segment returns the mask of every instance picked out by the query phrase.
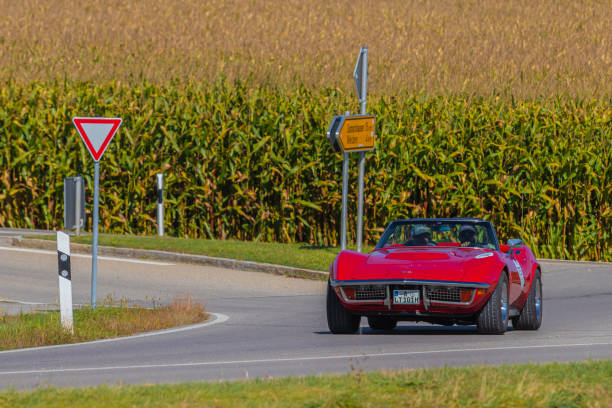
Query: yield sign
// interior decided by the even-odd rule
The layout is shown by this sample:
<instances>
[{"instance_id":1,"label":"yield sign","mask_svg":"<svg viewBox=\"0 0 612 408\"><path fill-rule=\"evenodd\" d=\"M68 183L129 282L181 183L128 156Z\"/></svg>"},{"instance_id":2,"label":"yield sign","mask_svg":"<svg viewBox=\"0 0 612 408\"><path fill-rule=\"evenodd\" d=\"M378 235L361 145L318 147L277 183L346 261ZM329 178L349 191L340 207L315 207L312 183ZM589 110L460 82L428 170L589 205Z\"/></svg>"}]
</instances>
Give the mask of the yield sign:
<instances>
[{"instance_id":1,"label":"yield sign","mask_svg":"<svg viewBox=\"0 0 612 408\"><path fill-rule=\"evenodd\" d=\"M82 138L94 161L98 162L104 153L110 142L114 136L122 122L121 118L80 117L74 117L73 122L78 132Z\"/></svg>"}]
</instances>

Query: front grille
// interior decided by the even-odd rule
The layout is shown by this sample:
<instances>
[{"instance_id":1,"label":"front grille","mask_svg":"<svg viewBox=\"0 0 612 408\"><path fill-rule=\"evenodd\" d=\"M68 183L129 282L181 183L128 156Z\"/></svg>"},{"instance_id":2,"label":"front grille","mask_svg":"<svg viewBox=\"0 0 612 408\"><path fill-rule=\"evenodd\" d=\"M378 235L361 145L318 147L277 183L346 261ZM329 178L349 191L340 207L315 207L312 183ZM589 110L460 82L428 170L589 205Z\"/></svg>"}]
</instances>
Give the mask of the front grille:
<instances>
[{"instance_id":1,"label":"front grille","mask_svg":"<svg viewBox=\"0 0 612 408\"><path fill-rule=\"evenodd\" d=\"M369 285L365 286L359 286L355 287L355 300L385 300L386 296L385 286L375 285Z\"/></svg>"},{"instance_id":2,"label":"front grille","mask_svg":"<svg viewBox=\"0 0 612 408\"><path fill-rule=\"evenodd\" d=\"M426 293L428 298L432 301L454 302L461 303L461 289L457 287L425 287Z\"/></svg>"}]
</instances>

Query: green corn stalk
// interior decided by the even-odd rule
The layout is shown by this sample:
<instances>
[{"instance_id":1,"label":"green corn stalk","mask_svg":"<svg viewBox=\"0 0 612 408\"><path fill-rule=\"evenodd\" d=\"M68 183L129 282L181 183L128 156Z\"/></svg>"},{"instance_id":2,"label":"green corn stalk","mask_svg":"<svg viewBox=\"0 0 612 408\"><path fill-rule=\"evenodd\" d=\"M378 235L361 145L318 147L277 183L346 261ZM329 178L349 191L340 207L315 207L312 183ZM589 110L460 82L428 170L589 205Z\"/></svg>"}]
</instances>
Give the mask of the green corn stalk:
<instances>
[{"instance_id":1,"label":"green corn stalk","mask_svg":"<svg viewBox=\"0 0 612 408\"><path fill-rule=\"evenodd\" d=\"M314 93L304 87L292 90L264 88L245 83L223 82L160 86L143 83L129 88L114 82L98 86L90 83L53 82L24 85L5 83L0 87L0 226L61 229L63 216L63 177L84 174L90 212L93 164L70 120L75 116L121 116L125 122L102 159L100 215L103 233L155 234L155 172L166 173L166 232L176 236L287 242L307 242L318 245L337 245L341 199L341 156L332 152L324 135L331 116L357 105L353 96L329 88ZM501 240L520 236L542 257L612 261L612 116L611 101L561 99L520 101L407 95L370 101L369 110L377 116L377 149L366 155L364 234L367 243L374 244L387 222L404 217L478 216L491 220L498 228ZM349 235L354 241L355 229L357 165L352 157Z\"/></svg>"}]
</instances>

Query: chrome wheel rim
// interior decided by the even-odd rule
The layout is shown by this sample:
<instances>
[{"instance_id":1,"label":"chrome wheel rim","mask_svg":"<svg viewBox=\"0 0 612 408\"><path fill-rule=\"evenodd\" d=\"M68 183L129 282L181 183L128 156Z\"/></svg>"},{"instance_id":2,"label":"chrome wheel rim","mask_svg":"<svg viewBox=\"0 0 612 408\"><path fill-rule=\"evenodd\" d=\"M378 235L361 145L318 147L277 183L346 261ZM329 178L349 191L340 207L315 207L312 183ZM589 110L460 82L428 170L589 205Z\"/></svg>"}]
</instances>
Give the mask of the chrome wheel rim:
<instances>
[{"instance_id":1,"label":"chrome wheel rim","mask_svg":"<svg viewBox=\"0 0 612 408\"><path fill-rule=\"evenodd\" d=\"M541 320L542 314L542 292L541 283L539 279L536 281L535 294L535 310L538 321Z\"/></svg>"},{"instance_id":2,"label":"chrome wheel rim","mask_svg":"<svg viewBox=\"0 0 612 408\"><path fill-rule=\"evenodd\" d=\"M502 286L501 307L500 305L501 312L502 322L506 323L507 322L508 312L508 291L507 284L505 281Z\"/></svg>"}]
</instances>

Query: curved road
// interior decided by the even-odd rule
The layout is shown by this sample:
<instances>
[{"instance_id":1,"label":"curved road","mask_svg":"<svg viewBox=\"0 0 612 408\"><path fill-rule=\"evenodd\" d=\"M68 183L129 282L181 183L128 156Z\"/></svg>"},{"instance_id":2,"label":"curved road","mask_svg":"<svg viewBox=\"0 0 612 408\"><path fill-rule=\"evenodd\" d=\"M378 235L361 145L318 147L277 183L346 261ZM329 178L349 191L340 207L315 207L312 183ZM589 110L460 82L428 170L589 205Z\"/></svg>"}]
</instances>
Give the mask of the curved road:
<instances>
[{"instance_id":1,"label":"curved road","mask_svg":"<svg viewBox=\"0 0 612 408\"><path fill-rule=\"evenodd\" d=\"M115 341L16 351L0 352L0 388L29 388L41 385L75 386L122 383L173 382L348 372L352 370L391 369L453 365L612 359L612 264L543 262L544 296L544 320L542 328L535 332L508 331L504 336L485 336L477 334L474 327L446 327L403 322L391 333L376 333L363 326L360 335L331 335L327 329L325 315L325 283L263 274L192 265L132 260L104 259L99 264L99 297L111 295L116 299L123 297L145 304L150 296L160 302L168 302L177 296L189 295L206 305L207 310L229 316L227 321L185 331ZM57 258L55 254L0 248L0 301L13 300L34 303L55 303L57 298ZM75 303L86 303L89 297L90 257L72 257L72 272ZM28 304L0 303L4 312L36 307Z\"/></svg>"}]
</instances>

